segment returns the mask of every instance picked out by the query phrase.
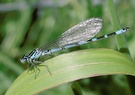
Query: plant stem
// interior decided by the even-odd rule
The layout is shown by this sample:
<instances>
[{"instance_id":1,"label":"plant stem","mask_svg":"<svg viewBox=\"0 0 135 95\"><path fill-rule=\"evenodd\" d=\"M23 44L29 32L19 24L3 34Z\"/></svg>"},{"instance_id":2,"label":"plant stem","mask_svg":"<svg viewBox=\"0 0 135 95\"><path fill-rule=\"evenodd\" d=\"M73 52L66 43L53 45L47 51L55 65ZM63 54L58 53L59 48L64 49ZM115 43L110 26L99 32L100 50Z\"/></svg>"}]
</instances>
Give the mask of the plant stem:
<instances>
[{"instance_id":1,"label":"plant stem","mask_svg":"<svg viewBox=\"0 0 135 95\"><path fill-rule=\"evenodd\" d=\"M114 1L112 0L106 0L110 14L111 21L115 31L116 30L117 30L121 28L119 19L115 8ZM132 59L129 51L127 47L125 36L121 35L116 37L118 49L120 52L125 53ZM130 90L132 94L133 95L135 95L135 89L134 91L135 85L135 80L134 82L135 78L135 77L131 76L127 76L127 79L129 84Z\"/></svg>"}]
</instances>

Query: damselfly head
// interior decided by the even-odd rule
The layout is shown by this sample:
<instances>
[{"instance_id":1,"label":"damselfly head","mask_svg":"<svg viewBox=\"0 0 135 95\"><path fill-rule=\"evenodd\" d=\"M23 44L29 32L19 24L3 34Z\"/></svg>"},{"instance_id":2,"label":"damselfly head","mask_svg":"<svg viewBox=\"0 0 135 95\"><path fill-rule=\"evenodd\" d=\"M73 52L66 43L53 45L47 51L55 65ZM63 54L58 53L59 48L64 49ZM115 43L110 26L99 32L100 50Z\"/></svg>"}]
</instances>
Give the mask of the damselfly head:
<instances>
[{"instance_id":1,"label":"damselfly head","mask_svg":"<svg viewBox=\"0 0 135 95\"><path fill-rule=\"evenodd\" d=\"M20 59L21 63L25 63L23 62L27 61L28 56L26 55L25 55Z\"/></svg>"}]
</instances>

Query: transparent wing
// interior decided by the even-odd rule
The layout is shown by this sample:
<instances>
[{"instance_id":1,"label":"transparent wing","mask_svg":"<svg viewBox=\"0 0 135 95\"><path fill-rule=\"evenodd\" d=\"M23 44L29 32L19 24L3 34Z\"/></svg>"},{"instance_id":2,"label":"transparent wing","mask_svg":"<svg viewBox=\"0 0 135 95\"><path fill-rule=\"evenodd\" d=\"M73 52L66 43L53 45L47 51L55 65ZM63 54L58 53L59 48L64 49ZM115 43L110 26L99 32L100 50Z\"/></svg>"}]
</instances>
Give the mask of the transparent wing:
<instances>
[{"instance_id":1,"label":"transparent wing","mask_svg":"<svg viewBox=\"0 0 135 95\"><path fill-rule=\"evenodd\" d=\"M91 39L92 38L101 30L102 26L102 19L98 18L91 18L91 19L81 22L78 24L69 29L62 34L59 38L55 40L50 43L49 43L39 49L44 50L45 50L57 47L63 47L70 44L75 44L81 41L86 41Z\"/></svg>"}]
</instances>

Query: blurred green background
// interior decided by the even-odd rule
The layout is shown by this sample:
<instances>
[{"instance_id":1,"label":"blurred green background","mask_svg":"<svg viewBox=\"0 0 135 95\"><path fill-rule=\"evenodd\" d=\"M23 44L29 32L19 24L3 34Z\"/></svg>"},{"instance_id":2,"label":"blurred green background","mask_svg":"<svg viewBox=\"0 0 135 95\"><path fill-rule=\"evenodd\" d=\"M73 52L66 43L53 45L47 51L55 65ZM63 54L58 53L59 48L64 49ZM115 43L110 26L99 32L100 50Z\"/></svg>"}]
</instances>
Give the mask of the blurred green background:
<instances>
[{"instance_id":1,"label":"blurred green background","mask_svg":"<svg viewBox=\"0 0 135 95\"><path fill-rule=\"evenodd\" d=\"M27 0L0 0L0 22L1 20L0 27L0 95L3 95L16 78L25 70L27 69L27 64L21 64L19 60L25 54L27 54L33 50L34 48L39 47L53 40L59 36L65 31L81 21L94 17L99 17L103 19L103 27L100 33L96 35L99 36L109 33L113 32L113 28L111 24L110 16L108 8L105 0ZM116 75L114 76L108 76L96 77L88 79L80 80L78 81L82 89L83 95L130 95L129 87L126 80L125 76L121 75ZM132 58L135 58L135 31L134 33L135 27L135 0L115 0L115 5L121 25L121 28L128 26L131 28L129 32L125 34L127 41L128 47L130 51ZM107 39L81 46L68 50L68 52L70 51L89 48L106 48L117 49L116 44L115 37ZM72 82L47 91L38 95L74 95L71 88Z\"/></svg>"}]
</instances>

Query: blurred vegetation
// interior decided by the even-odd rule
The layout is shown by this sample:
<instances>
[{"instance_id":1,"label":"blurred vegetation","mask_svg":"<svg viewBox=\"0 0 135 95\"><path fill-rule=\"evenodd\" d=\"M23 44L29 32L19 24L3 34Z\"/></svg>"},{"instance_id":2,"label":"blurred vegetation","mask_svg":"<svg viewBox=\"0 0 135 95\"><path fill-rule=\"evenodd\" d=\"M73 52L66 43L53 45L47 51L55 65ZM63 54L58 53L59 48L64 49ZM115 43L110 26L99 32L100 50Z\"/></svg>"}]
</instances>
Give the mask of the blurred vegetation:
<instances>
[{"instance_id":1,"label":"blurred vegetation","mask_svg":"<svg viewBox=\"0 0 135 95\"><path fill-rule=\"evenodd\" d=\"M43 45L53 40L59 36L65 31L74 25L86 19L94 17L99 17L103 19L103 27L100 33L97 34L97 36L103 35L108 33L113 32L113 28L111 24L109 12L108 8L104 0L47 0L32 0L26 1L22 0L16 1L18 0L1 0L0 5L0 49L0 95L3 95L15 79L27 68L27 64L21 64L19 60L21 56L28 53L35 48ZM114 76L108 76L96 77L88 79L80 80L78 81L81 87L81 89L84 95L130 95L129 87L126 79L124 75L116 75ZM135 29L134 25L135 23L135 5L134 7L135 1L133 0L116 0L115 5L121 25L121 28L128 26L131 28L129 32L125 34L126 36L127 42L131 55L134 60L135 56L135 32L133 32ZM69 51L80 49L93 48L109 48L117 50L115 38L113 37L111 38L92 43L71 49ZM71 87L71 83L69 83L42 93L39 95L55 95L58 93L57 95L73 95Z\"/></svg>"}]
</instances>

